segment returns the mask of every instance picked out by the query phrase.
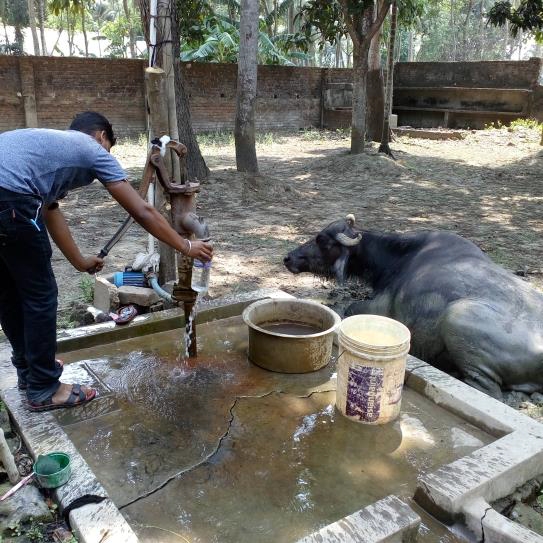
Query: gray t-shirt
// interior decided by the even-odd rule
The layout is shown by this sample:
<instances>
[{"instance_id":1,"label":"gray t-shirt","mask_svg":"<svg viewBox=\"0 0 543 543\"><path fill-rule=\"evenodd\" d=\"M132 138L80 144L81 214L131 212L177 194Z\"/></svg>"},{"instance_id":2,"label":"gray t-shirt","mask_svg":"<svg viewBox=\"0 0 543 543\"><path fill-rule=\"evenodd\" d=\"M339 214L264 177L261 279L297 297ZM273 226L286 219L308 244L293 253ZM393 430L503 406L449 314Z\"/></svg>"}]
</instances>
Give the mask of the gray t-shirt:
<instances>
[{"instance_id":1,"label":"gray t-shirt","mask_svg":"<svg viewBox=\"0 0 543 543\"><path fill-rule=\"evenodd\" d=\"M91 184L94 178L105 184L126 179L126 174L116 159L90 136L79 131L43 129L22 129L0 133L0 187L12 192L35 195L47 205L66 196L70 190Z\"/></svg>"}]
</instances>

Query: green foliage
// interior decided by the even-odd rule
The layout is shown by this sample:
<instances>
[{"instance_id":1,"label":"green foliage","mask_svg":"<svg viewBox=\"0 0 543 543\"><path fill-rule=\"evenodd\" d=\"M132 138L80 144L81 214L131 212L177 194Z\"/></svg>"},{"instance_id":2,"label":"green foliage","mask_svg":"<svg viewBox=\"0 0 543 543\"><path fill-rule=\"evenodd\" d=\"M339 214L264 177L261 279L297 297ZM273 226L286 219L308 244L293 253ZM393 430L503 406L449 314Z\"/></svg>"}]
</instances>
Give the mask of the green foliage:
<instances>
[{"instance_id":1,"label":"green foliage","mask_svg":"<svg viewBox=\"0 0 543 543\"><path fill-rule=\"evenodd\" d=\"M60 329L70 329L74 328L78 325L77 324L70 316L70 315L62 313L58 313L57 318L57 328Z\"/></svg>"},{"instance_id":2,"label":"green foliage","mask_svg":"<svg viewBox=\"0 0 543 543\"><path fill-rule=\"evenodd\" d=\"M400 0L398 3L398 23L405 28L415 28L418 23L421 19L431 7L433 3L432 1L424 0Z\"/></svg>"},{"instance_id":3,"label":"green foliage","mask_svg":"<svg viewBox=\"0 0 543 543\"><path fill-rule=\"evenodd\" d=\"M206 133L198 134L197 138L200 146L215 147L222 147L233 146L235 143L234 134L231 132L212 132L210 133ZM283 143L285 135L283 133L273 132L257 132L255 136L256 143L262 145L271 145L275 143Z\"/></svg>"},{"instance_id":4,"label":"green foliage","mask_svg":"<svg viewBox=\"0 0 543 543\"><path fill-rule=\"evenodd\" d=\"M130 28L134 28L136 32L141 34L141 22L138 14L133 11L129 21L124 14L119 14L111 20L107 20L100 29L101 34L102 34L111 41L105 51L108 57L115 58L126 57L127 45L127 36L129 36Z\"/></svg>"},{"instance_id":5,"label":"green foliage","mask_svg":"<svg viewBox=\"0 0 543 543\"><path fill-rule=\"evenodd\" d=\"M183 42L180 59L186 62L195 61L227 63L233 63L237 62L240 38L239 33L239 24L231 22L225 17L214 15L204 21L204 25L202 29L203 44L197 40ZM260 30L258 38L258 60L260 64L273 64L292 65L292 58L305 58L304 54L294 50L301 45L296 35L283 34L271 39L266 32Z\"/></svg>"},{"instance_id":6,"label":"green foliage","mask_svg":"<svg viewBox=\"0 0 543 543\"><path fill-rule=\"evenodd\" d=\"M212 132L208 133L201 133L197 135L197 139L200 146L215 147L229 146L234 145L234 134L231 132Z\"/></svg>"},{"instance_id":7,"label":"green foliage","mask_svg":"<svg viewBox=\"0 0 543 543\"><path fill-rule=\"evenodd\" d=\"M510 125L511 128L526 128L530 129L543 130L543 124L536 119L530 118L525 119L516 119L511 122Z\"/></svg>"},{"instance_id":8,"label":"green foliage","mask_svg":"<svg viewBox=\"0 0 543 543\"><path fill-rule=\"evenodd\" d=\"M179 34L182 42L186 42L195 43L204 41L206 36L206 21L214 15L212 3L206 0L177 0L177 12L179 15Z\"/></svg>"},{"instance_id":9,"label":"green foliage","mask_svg":"<svg viewBox=\"0 0 543 543\"><path fill-rule=\"evenodd\" d=\"M502 122L499 119L498 121L487 123L489 124L485 124L484 129L487 130L494 130L501 129L503 126Z\"/></svg>"},{"instance_id":10,"label":"green foliage","mask_svg":"<svg viewBox=\"0 0 543 543\"><path fill-rule=\"evenodd\" d=\"M323 49L326 42L334 45L338 39L348 35L347 27L344 20L341 6L337 0L309 0L303 7L298 16L302 19L301 29L305 36L307 44L314 40L318 41L319 49Z\"/></svg>"},{"instance_id":11,"label":"green foliage","mask_svg":"<svg viewBox=\"0 0 543 543\"><path fill-rule=\"evenodd\" d=\"M94 282L95 284L94 278L88 275L83 275L80 280L79 285L83 301L87 303L92 303L94 296Z\"/></svg>"},{"instance_id":12,"label":"green foliage","mask_svg":"<svg viewBox=\"0 0 543 543\"><path fill-rule=\"evenodd\" d=\"M285 139L285 134L276 132L257 132L255 138L257 144L267 146L284 143Z\"/></svg>"},{"instance_id":13,"label":"green foliage","mask_svg":"<svg viewBox=\"0 0 543 543\"><path fill-rule=\"evenodd\" d=\"M507 125L505 125L499 120L485 125L485 130L506 129L510 131L513 131L518 128L525 129L531 129L541 131L543 130L543 124L537 120L532 118L523 119L525 118L520 118L512 121Z\"/></svg>"},{"instance_id":14,"label":"green foliage","mask_svg":"<svg viewBox=\"0 0 543 543\"><path fill-rule=\"evenodd\" d=\"M24 529L19 522L10 522L12 523L8 524L7 529L9 533L12 537L19 537L23 535L24 535Z\"/></svg>"},{"instance_id":15,"label":"green foliage","mask_svg":"<svg viewBox=\"0 0 543 543\"><path fill-rule=\"evenodd\" d=\"M0 17L6 24L16 26L26 26L29 24L28 13L28 5L26 0L0 0Z\"/></svg>"},{"instance_id":16,"label":"green foliage","mask_svg":"<svg viewBox=\"0 0 543 543\"><path fill-rule=\"evenodd\" d=\"M513 6L509 0L497 2L490 10L488 14L488 19L491 24L498 26L504 26L508 21L511 34L515 37L521 31L533 32L540 41L543 37L543 0L522 0L519 5Z\"/></svg>"},{"instance_id":17,"label":"green foliage","mask_svg":"<svg viewBox=\"0 0 543 543\"><path fill-rule=\"evenodd\" d=\"M356 17L361 17L366 10L374 4L371 0L349 0L346 13L338 0L309 0L303 7L298 16L302 21L301 28L307 42L316 41L320 50L326 49L326 44L336 44L338 39L343 39L349 35L348 28L345 21L345 16ZM423 15L431 3L426 0L398 0L399 16L400 23L406 27L413 27ZM383 42L387 43L386 31L383 36Z\"/></svg>"},{"instance_id":18,"label":"green foliage","mask_svg":"<svg viewBox=\"0 0 543 543\"><path fill-rule=\"evenodd\" d=\"M485 15L492 6L495 0L480 0L476 2L465 0L460 0L452 4L446 0L433 0L425 9L424 15L420 19L416 29L421 41L421 46L417 57L418 61L451 61L474 60L502 60L511 52L511 45L505 33L500 29L486 24Z\"/></svg>"},{"instance_id":19,"label":"green foliage","mask_svg":"<svg viewBox=\"0 0 543 543\"><path fill-rule=\"evenodd\" d=\"M83 0L49 0L48 4L51 11L54 15L59 15L65 11L69 12L73 14L78 14L80 15L84 13L87 1Z\"/></svg>"},{"instance_id":20,"label":"green foliage","mask_svg":"<svg viewBox=\"0 0 543 543\"><path fill-rule=\"evenodd\" d=\"M13 43L0 43L0 54L7 54L20 55L24 54L23 48L24 36L21 30L29 24L28 13L28 8L26 0L0 0L0 18L4 23L15 27L15 39Z\"/></svg>"},{"instance_id":21,"label":"green foliage","mask_svg":"<svg viewBox=\"0 0 543 543\"><path fill-rule=\"evenodd\" d=\"M232 63L236 62L239 48L239 29L233 24L222 18L212 16L204 21L204 25L200 28L202 44L197 42L201 40L190 41L188 40L182 43L181 58L185 62L194 61L204 61L211 62Z\"/></svg>"},{"instance_id":22,"label":"green foliage","mask_svg":"<svg viewBox=\"0 0 543 543\"><path fill-rule=\"evenodd\" d=\"M25 535L28 540L32 542L43 542L46 540L46 536L44 532L45 527L43 523L39 522L32 522L30 528L26 531Z\"/></svg>"},{"instance_id":23,"label":"green foliage","mask_svg":"<svg viewBox=\"0 0 543 543\"><path fill-rule=\"evenodd\" d=\"M302 139L306 141L332 141L343 140L350 137L350 129L322 130L324 129L307 129L302 132Z\"/></svg>"}]
</instances>

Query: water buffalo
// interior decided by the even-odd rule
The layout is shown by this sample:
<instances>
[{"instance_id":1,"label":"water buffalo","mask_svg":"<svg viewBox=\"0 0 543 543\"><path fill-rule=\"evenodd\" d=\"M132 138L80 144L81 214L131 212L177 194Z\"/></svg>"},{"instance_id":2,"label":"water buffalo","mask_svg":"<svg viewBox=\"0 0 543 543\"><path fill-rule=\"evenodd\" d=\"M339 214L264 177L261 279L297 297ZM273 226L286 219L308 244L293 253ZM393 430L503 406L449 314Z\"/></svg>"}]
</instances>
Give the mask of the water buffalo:
<instances>
[{"instance_id":1,"label":"water buffalo","mask_svg":"<svg viewBox=\"0 0 543 543\"><path fill-rule=\"evenodd\" d=\"M288 254L283 263L293 273L309 272L340 281L353 277L364 279L374 290L371 299L352 303L345 314L378 314L393 318L405 324L412 333L411 354L443 370L458 376L468 384L497 398L502 398L502 388L530 393L543 391L543 295L519 278L496 264L473 243L455 234L444 231L424 231L400 234L356 230L354 216L348 215L346 219L332 222L314 238Z\"/></svg>"}]
</instances>

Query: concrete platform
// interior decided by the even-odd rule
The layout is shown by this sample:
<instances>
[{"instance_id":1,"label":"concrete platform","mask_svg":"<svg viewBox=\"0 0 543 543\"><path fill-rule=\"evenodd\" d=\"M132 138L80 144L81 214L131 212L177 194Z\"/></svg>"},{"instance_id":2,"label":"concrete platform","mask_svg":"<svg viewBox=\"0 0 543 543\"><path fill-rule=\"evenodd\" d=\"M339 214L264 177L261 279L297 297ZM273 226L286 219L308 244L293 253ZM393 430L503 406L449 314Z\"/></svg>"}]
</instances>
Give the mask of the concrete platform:
<instances>
[{"instance_id":1,"label":"concrete platform","mask_svg":"<svg viewBox=\"0 0 543 543\"><path fill-rule=\"evenodd\" d=\"M205 341L230 354L223 361L223 378L239 384L234 403L216 393L224 386L213 377L214 359L178 377L180 396L195 403L187 391L194 385L216 401L216 422L211 424L213 439L202 438L203 419L190 419L202 410L199 404L190 404L190 417L183 422L188 410L166 401L162 430L154 433L142 426L142 412L126 406L138 404L136 396L151 378L158 391L165 372L175 376L180 371L165 362L173 351L165 342L169 332L183 326L181 311L175 310L139 317L123 328L107 323L68 332L58 342L67 364L65 377L98 385L101 397L83 408L38 414L27 412L22 394L13 387L15 383L6 348L0 349L0 369L2 373L2 396L33 455L62 449L71 455L75 473L69 483L56 491L62 508L74 499L88 493L111 497L100 505L88 505L71 513L70 519L80 541L178 541L178 536L167 535L168 526L143 529L137 522L150 504L169 504L175 495L180 507L178 521L186 528L187 503L197 499L201 480L218 481L231 457L233 470L224 481L231 481L238 457L246 467L252 447L235 447L243 443L244 429L256 412L263 411L255 429L298 438L315 434L315 424L324 433L331 426L345 425L346 444L357 450L356 435L368 442L368 430L337 416L328 407L334 396L334 377L332 367L312 374L308 382L298 379L285 384L278 373L275 388L262 383L263 376L249 368L248 381L240 382L234 354L241 344L235 337L230 346L211 338ZM302 541L463 541L428 516L428 512L444 523L463 523L477 539L487 542L543 541L540 537L491 510L488 503L506 495L525 482L543 472L543 426L416 359L409 356L402 416L396 427L390 426L373 435L390 463L403 449L412 473L405 467L406 481L395 488L385 475L395 464L384 465L375 454L359 451L362 471L382 478L382 483L374 483L364 499L357 490L346 501L352 512L331 520L328 525L304 536ZM180 470L167 453L157 459L152 447L144 457L125 459L138 465L121 480L116 480L120 471L113 470L114 479L109 478L107 466L121 466L124 459L111 448L122 436L122 447L142 451L152 441L158 451L182 442L185 467ZM201 306L197 323L234 318L253 300L287 295L279 291L262 291ZM287 414L299 409L303 424L290 430L287 418L265 427L268 418L284 409ZM225 510L216 512L218 521L224 524L237 515L217 488L212 493ZM421 422L420 406L434 404L435 424ZM430 442L445 440L446 445L433 461L424 458L438 450ZM293 541L294 530L281 537L272 524L272 537L282 541ZM350 462L354 470L358 463L343 450L336 462ZM112 420L125 420L127 430L109 425ZM297 498L300 518L307 500L301 495ZM429 536L417 528L423 523L435 531ZM310 486L315 493L325 482L312 481ZM451 449L456 449L456 460L445 460ZM137 353L124 366L126 352ZM446 421L443 434L432 434ZM324 485L337 486L336 475ZM329 448L316 449L314 454L321 455ZM257 449L254 473L259 473ZM126 382L132 384L127 402ZM314 472L301 470L307 479ZM101 436L100 440L87 439L89 435ZM302 491L308 485L298 478ZM105 437L109 430L116 439ZM393 492L380 496L389 487ZM292 451L300 451L298 441Z\"/></svg>"}]
</instances>

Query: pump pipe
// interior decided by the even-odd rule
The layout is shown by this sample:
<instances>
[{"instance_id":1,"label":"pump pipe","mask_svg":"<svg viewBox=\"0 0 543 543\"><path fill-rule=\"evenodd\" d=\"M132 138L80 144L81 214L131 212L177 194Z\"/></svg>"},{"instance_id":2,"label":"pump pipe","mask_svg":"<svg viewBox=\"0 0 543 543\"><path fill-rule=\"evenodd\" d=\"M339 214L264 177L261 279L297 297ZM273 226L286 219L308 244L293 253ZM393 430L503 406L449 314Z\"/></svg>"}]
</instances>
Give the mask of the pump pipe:
<instances>
[{"instance_id":1,"label":"pump pipe","mask_svg":"<svg viewBox=\"0 0 543 543\"><path fill-rule=\"evenodd\" d=\"M149 67L153 67L156 60L156 52L157 30L156 24L157 20L158 10L158 0L150 0L149 37L150 42L149 45Z\"/></svg>"},{"instance_id":2,"label":"pump pipe","mask_svg":"<svg viewBox=\"0 0 543 543\"><path fill-rule=\"evenodd\" d=\"M147 278L151 287L157 294L159 296L163 299L169 302L174 303L172 296L159 285L157 275L152 272L147 274Z\"/></svg>"},{"instance_id":3,"label":"pump pipe","mask_svg":"<svg viewBox=\"0 0 543 543\"><path fill-rule=\"evenodd\" d=\"M149 32L149 67L152 67L156 61L157 23L158 7L158 0L151 0L150 3ZM148 247L147 249L149 256L155 252L155 237L148 233ZM150 187L147 196L147 202L155 208L155 196L154 187ZM151 140L150 134L147 140Z\"/></svg>"}]
</instances>

